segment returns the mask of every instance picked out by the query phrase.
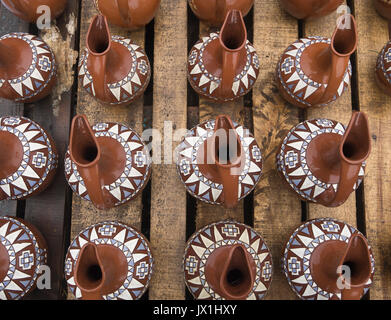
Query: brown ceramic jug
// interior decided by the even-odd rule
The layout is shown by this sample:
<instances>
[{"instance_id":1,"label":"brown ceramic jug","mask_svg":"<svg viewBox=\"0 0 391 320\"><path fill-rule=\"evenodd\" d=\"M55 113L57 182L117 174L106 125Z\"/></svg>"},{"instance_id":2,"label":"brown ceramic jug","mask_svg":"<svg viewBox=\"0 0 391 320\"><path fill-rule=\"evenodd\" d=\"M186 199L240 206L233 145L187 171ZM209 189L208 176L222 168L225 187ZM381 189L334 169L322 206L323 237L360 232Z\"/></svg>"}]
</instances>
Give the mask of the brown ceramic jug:
<instances>
[{"instance_id":1,"label":"brown ceramic jug","mask_svg":"<svg viewBox=\"0 0 391 320\"><path fill-rule=\"evenodd\" d=\"M288 47L281 57L276 69L276 79L279 90L282 96L291 104L301 108L316 107L322 107L331 103L341 96L349 86L352 70L350 62L350 56L355 52L357 45L357 34L355 18L351 15L343 15L340 18L334 33L331 39L320 37L315 37L303 38L297 41Z\"/></svg>"},{"instance_id":2,"label":"brown ceramic jug","mask_svg":"<svg viewBox=\"0 0 391 320\"><path fill-rule=\"evenodd\" d=\"M388 20L391 20L391 2L388 0L373 0L374 5L377 11L380 15Z\"/></svg>"},{"instance_id":3,"label":"brown ceramic jug","mask_svg":"<svg viewBox=\"0 0 391 320\"><path fill-rule=\"evenodd\" d=\"M309 220L295 230L286 245L283 257L283 270L292 289L302 300L359 300L366 294L372 284L375 267L375 263L370 245L365 237L355 228L343 222L329 218Z\"/></svg>"},{"instance_id":4,"label":"brown ceramic jug","mask_svg":"<svg viewBox=\"0 0 391 320\"><path fill-rule=\"evenodd\" d=\"M259 62L257 54L254 48L247 40L247 31L240 11L236 10L230 10L227 15L220 33L211 33L208 37L204 37L195 44L191 50L188 60L188 78L191 85L196 92L201 95L218 102L226 102L234 100L248 93L254 85L259 73Z\"/></svg>"},{"instance_id":5,"label":"brown ceramic jug","mask_svg":"<svg viewBox=\"0 0 391 320\"><path fill-rule=\"evenodd\" d=\"M86 48L79 61L79 78L82 85L88 93L103 103L113 105L125 105L129 104L137 98L140 97L147 87L150 79L151 73L149 61L143 49L134 43L129 39L117 36L111 36L106 18L102 15L98 15L93 18L88 30L86 44Z\"/></svg>"},{"instance_id":6,"label":"brown ceramic jug","mask_svg":"<svg viewBox=\"0 0 391 320\"><path fill-rule=\"evenodd\" d=\"M42 192L51 182L55 175L58 164L58 156L54 142L47 132L38 124L28 118L9 116L0 118L0 200L22 200Z\"/></svg>"},{"instance_id":7,"label":"brown ceramic jug","mask_svg":"<svg viewBox=\"0 0 391 320\"><path fill-rule=\"evenodd\" d=\"M189 0L190 7L196 16L201 20L213 26L221 26L228 12L233 9L240 10L243 16L246 16L251 9L254 3L254 0Z\"/></svg>"},{"instance_id":8,"label":"brown ceramic jug","mask_svg":"<svg viewBox=\"0 0 391 320\"><path fill-rule=\"evenodd\" d=\"M270 252L260 234L250 227L232 220L226 220L208 225L197 232L190 238L186 245L183 266L184 264L185 281L188 288L196 299L258 300L263 299L271 283L272 273L272 260Z\"/></svg>"},{"instance_id":9,"label":"brown ceramic jug","mask_svg":"<svg viewBox=\"0 0 391 320\"><path fill-rule=\"evenodd\" d=\"M18 102L28 103L37 101L49 95L56 80L56 63L54 55L52 51L46 43L39 37L25 33L12 33L4 35L0 39L0 97Z\"/></svg>"},{"instance_id":10,"label":"brown ceramic jug","mask_svg":"<svg viewBox=\"0 0 391 320\"><path fill-rule=\"evenodd\" d=\"M47 245L45 240L39 231L34 226L19 218L5 216L0 218L0 300L17 300L22 298L35 289L37 280L41 272L40 267L46 264L47 258Z\"/></svg>"},{"instance_id":11,"label":"brown ceramic jug","mask_svg":"<svg viewBox=\"0 0 391 320\"><path fill-rule=\"evenodd\" d=\"M317 18L328 15L336 10L343 2L343 0L280 0L281 5L287 12L293 16L298 19L308 19Z\"/></svg>"},{"instance_id":12,"label":"brown ceramic jug","mask_svg":"<svg viewBox=\"0 0 391 320\"><path fill-rule=\"evenodd\" d=\"M40 9L41 6L46 6L50 8L50 13L51 19L54 19L60 15L64 10L67 4L67 0L1 0L1 2L7 9L20 18L26 21L31 22L36 22L38 18L42 15L42 11Z\"/></svg>"},{"instance_id":13,"label":"brown ceramic jug","mask_svg":"<svg viewBox=\"0 0 391 320\"><path fill-rule=\"evenodd\" d=\"M367 116L361 112L354 112L347 128L340 123L332 120L324 119L308 120L299 124L290 131L283 141L280 150L277 155L277 169L290 188L294 191L304 200L318 203L328 207L335 207L344 203L352 192L357 189L363 179L367 159L371 150L371 140Z\"/></svg>"},{"instance_id":14,"label":"brown ceramic jug","mask_svg":"<svg viewBox=\"0 0 391 320\"><path fill-rule=\"evenodd\" d=\"M260 150L255 140L248 130L235 123L228 116L220 115L214 120L205 122L190 130L177 149L177 167L178 173L188 192L200 200L212 204L220 204L227 208L233 208L254 189L260 179L262 171L262 158Z\"/></svg>"},{"instance_id":15,"label":"brown ceramic jug","mask_svg":"<svg viewBox=\"0 0 391 320\"><path fill-rule=\"evenodd\" d=\"M154 17L160 5L160 0L94 0L97 10L103 15L107 17L108 21L118 26L130 29L131 30L137 29L142 27L149 23Z\"/></svg>"},{"instance_id":16,"label":"brown ceramic jug","mask_svg":"<svg viewBox=\"0 0 391 320\"><path fill-rule=\"evenodd\" d=\"M90 201L99 209L108 209L122 204L132 199L140 193L150 178L150 167L151 163L148 151L137 133L130 128L122 124L109 122L105 123L97 123L91 128L85 115L78 115L73 118L71 128L69 149L65 158L65 170L66 178L73 191L84 199Z\"/></svg>"},{"instance_id":17,"label":"brown ceramic jug","mask_svg":"<svg viewBox=\"0 0 391 320\"><path fill-rule=\"evenodd\" d=\"M68 250L65 263L65 276L70 290L77 299L90 300L130 300L139 299L147 289L153 273L153 259L148 241L142 234L129 225L116 221L108 221L95 224L81 231L73 240Z\"/></svg>"}]
</instances>

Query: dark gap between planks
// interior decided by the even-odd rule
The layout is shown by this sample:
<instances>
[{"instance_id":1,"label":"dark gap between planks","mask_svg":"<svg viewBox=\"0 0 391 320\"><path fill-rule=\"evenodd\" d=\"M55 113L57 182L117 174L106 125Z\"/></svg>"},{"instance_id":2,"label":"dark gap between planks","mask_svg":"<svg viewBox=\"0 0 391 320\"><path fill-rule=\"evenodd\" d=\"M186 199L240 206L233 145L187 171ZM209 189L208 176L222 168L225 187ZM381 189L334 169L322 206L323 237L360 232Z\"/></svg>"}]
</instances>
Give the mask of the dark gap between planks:
<instances>
[{"instance_id":1,"label":"dark gap between planks","mask_svg":"<svg viewBox=\"0 0 391 320\"><path fill-rule=\"evenodd\" d=\"M199 123L199 98L195 91L192 88L187 80L187 129L190 129L195 126ZM196 220L197 204L197 200L193 197L186 191L186 240L196 231ZM199 21L192 11L188 4L187 6L187 49L188 54L194 44L198 41L199 37ZM185 289L185 300L193 300L193 297L189 291L187 287Z\"/></svg>"}]
</instances>

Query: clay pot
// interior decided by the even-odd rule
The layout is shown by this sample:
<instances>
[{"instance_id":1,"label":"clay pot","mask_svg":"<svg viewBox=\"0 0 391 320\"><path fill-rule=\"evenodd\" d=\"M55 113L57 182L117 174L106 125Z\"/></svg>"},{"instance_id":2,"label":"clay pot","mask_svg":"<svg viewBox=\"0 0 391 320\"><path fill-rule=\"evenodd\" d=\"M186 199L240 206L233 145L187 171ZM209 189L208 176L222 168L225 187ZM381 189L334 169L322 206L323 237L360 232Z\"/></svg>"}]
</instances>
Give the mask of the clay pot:
<instances>
[{"instance_id":1,"label":"clay pot","mask_svg":"<svg viewBox=\"0 0 391 320\"><path fill-rule=\"evenodd\" d=\"M254 0L189 0L190 7L196 16L201 20L213 26L220 26L222 25L227 14L231 9L240 10L243 16L246 16L251 9L254 3Z\"/></svg>"},{"instance_id":2,"label":"clay pot","mask_svg":"<svg viewBox=\"0 0 391 320\"><path fill-rule=\"evenodd\" d=\"M41 126L28 118L9 116L0 118L0 200L21 200L37 194L43 191L51 182L54 178L58 163L58 154L53 140Z\"/></svg>"},{"instance_id":3,"label":"clay pot","mask_svg":"<svg viewBox=\"0 0 391 320\"><path fill-rule=\"evenodd\" d=\"M56 81L56 64L54 54L47 44L39 37L25 33L11 33L5 35L0 38L0 97L18 102L29 103L37 101L49 95Z\"/></svg>"},{"instance_id":4,"label":"clay pot","mask_svg":"<svg viewBox=\"0 0 391 320\"><path fill-rule=\"evenodd\" d=\"M160 0L150 0L146 1L134 0L93 0L98 11L103 15L107 17L108 21L118 26L130 29L131 30L141 28L152 21L160 5Z\"/></svg>"},{"instance_id":5,"label":"clay pot","mask_svg":"<svg viewBox=\"0 0 391 320\"><path fill-rule=\"evenodd\" d=\"M366 294L373 280L375 262L368 241L356 228L343 222L329 218L309 220L295 230L286 245L282 260L283 270L292 289L302 300L357 300Z\"/></svg>"},{"instance_id":6,"label":"clay pot","mask_svg":"<svg viewBox=\"0 0 391 320\"><path fill-rule=\"evenodd\" d=\"M324 119L307 120L294 127L285 138L277 155L277 168L284 180L288 183L289 187L299 195L304 200L318 203L328 207L335 207L344 203L352 192L357 189L363 179L367 159L371 150L371 141L367 116L361 112L354 112L347 129L340 123L332 120Z\"/></svg>"},{"instance_id":7,"label":"clay pot","mask_svg":"<svg viewBox=\"0 0 391 320\"><path fill-rule=\"evenodd\" d=\"M233 208L254 189L260 178L262 171L262 155L258 145L249 131L231 120L228 116L220 115L214 120L203 122L189 131L177 149L177 171L188 192L200 200L212 204L222 205L227 208Z\"/></svg>"},{"instance_id":8,"label":"clay pot","mask_svg":"<svg viewBox=\"0 0 391 320\"><path fill-rule=\"evenodd\" d=\"M391 2L388 0L373 0L374 5L377 11L380 15L388 20L391 20Z\"/></svg>"},{"instance_id":9,"label":"clay pot","mask_svg":"<svg viewBox=\"0 0 391 320\"><path fill-rule=\"evenodd\" d=\"M71 129L69 148L65 158L65 174L68 182L73 191L84 199L90 201L99 209L108 209L125 203L137 196L145 186L150 176L150 157L146 148L138 134L128 127L122 124L109 122L96 124L91 128L85 115L78 115L73 118Z\"/></svg>"},{"instance_id":10,"label":"clay pot","mask_svg":"<svg viewBox=\"0 0 391 320\"><path fill-rule=\"evenodd\" d=\"M39 268L47 263L47 245L45 240L39 231L32 225L19 218L5 216L0 218L0 300L17 300L22 298L35 289L36 285L37 279L41 272Z\"/></svg>"},{"instance_id":11,"label":"clay pot","mask_svg":"<svg viewBox=\"0 0 391 320\"><path fill-rule=\"evenodd\" d=\"M139 299L147 289L153 272L153 265L154 261L150 249L150 245L144 236L132 227L121 222L113 221L107 221L92 225L79 233L72 242L67 252L65 264L65 276L70 290L77 299L92 300L130 300Z\"/></svg>"},{"instance_id":12,"label":"clay pot","mask_svg":"<svg viewBox=\"0 0 391 320\"><path fill-rule=\"evenodd\" d=\"M79 80L86 91L101 102L106 104L115 105L124 105L129 104L137 98L141 96L147 87L149 82L151 73L149 61L143 49L134 43L129 39L117 36L111 36L106 19L103 15L97 15L93 19L88 30L86 44L87 47L81 57L79 63Z\"/></svg>"},{"instance_id":13,"label":"clay pot","mask_svg":"<svg viewBox=\"0 0 391 320\"><path fill-rule=\"evenodd\" d=\"M352 70L349 58L355 52L357 45L357 34L355 18L351 15L345 15L340 18L337 27L331 39L319 37L309 37L298 40L287 48L281 57L276 69L276 79L279 90L282 96L291 104L301 108L316 107L322 107L327 105L336 100L349 87Z\"/></svg>"},{"instance_id":14,"label":"clay pot","mask_svg":"<svg viewBox=\"0 0 391 320\"><path fill-rule=\"evenodd\" d=\"M191 85L196 92L201 95L218 102L226 102L234 100L248 93L254 85L259 73L259 62L257 54L253 46L248 42L246 28L240 11L236 10L231 10L227 15L223 26L220 32L215 33L211 33L208 37L204 37L195 44L191 50L188 60L188 78Z\"/></svg>"},{"instance_id":15,"label":"clay pot","mask_svg":"<svg viewBox=\"0 0 391 320\"><path fill-rule=\"evenodd\" d=\"M50 9L50 13L51 19L54 19L60 15L64 10L67 4L67 0L1 0L1 2L7 9L20 18L26 21L31 22L36 22L39 17L44 13L40 11L40 6L48 6Z\"/></svg>"},{"instance_id":16,"label":"clay pot","mask_svg":"<svg viewBox=\"0 0 391 320\"><path fill-rule=\"evenodd\" d=\"M293 16L298 19L310 19L317 18L328 15L336 10L343 2L343 0L280 0L281 5L287 12Z\"/></svg>"},{"instance_id":17,"label":"clay pot","mask_svg":"<svg viewBox=\"0 0 391 320\"><path fill-rule=\"evenodd\" d=\"M191 236L186 245L183 264L186 284L195 299L201 299L254 300L259 300L264 298L270 286L272 278L272 259L271 254L261 235L250 227L232 220L224 220L206 226Z\"/></svg>"}]
</instances>

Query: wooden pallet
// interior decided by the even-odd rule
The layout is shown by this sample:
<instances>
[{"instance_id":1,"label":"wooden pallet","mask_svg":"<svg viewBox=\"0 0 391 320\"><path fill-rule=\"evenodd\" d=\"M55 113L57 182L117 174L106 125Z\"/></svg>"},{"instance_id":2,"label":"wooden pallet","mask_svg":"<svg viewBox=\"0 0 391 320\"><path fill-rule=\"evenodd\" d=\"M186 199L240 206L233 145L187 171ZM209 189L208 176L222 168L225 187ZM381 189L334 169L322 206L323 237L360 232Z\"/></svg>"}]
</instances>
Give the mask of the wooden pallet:
<instances>
[{"instance_id":1,"label":"wooden pallet","mask_svg":"<svg viewBox=\"0 0 391 320\"><path fill-rule=\"evenodd\" d=\"M356 17L359 31L359 44L357 53L352 59L354 74L352 88L334 104L326 108L303 112L289 105L279 96L274 80L274 72L279 56L288 45L299 37L313 35L330 36L335 26L337 14L310 22L297 21L282 10L277 0L256 0L254 7L246 19L249 37L257 50L261 63L259 79L251 93L233 103L219 105L198 97L187 82L186 63L188 52L200 36L207 34L213 30L197 20L187 5L187 1L163 0L155 20L144 29L133 32L111 26L111 33L129 37L145 48L153 69L152 80L143 98L127 107L112 107L102 106L89 96L78 83L76 74L77 52L84 49L86 32L92 17L97 13L91 0L69 0L67 10L50 30L39 31L8 13L4 7L0 7L0 35L13 31L26 31L43 36L55 51L59 65L60 82L52 96L33 105L23 105L1 101L0 115L24 115L38 122L53 135L60 153L60 166L54 183L39 196L24 201L0 203L0 214L23 217L37 226L49 242L49 262L52 272L52 289L48 291L35 290L30 299L61 299L66 297L66 285L63 279L64 258L69 241L82 229L93 223L109 219L115 219L128 223L141 230L150 239L156 263L155 272L146 299L181 299L190 298L184 287L181 265L185 241L194 231L211 222L230 217L253 226L261 233L272 252L274 265L273 282L267 299L295 299L280 268L281 253L286 240L295 227L309 218L331 217L343 220L357 227L366 234L372 246L376 261L376 272L373 286L368 297L372 299L391 299L391 227L390 166L391 118L390 99L377 88L374 81L374 68L378 53L388 39L387 22L376 13L371 0L347 1ZM264 170L262 178L255 191L233 210L227 210L199 202L187 195L177 175L175 165L153 164L151 180L141 196L124 206L103 212L97 210L89 203L71 194L64 178L62 159L67 148L71 115L85 113L91 123L99 121L116 121L128 124L138 132L153 127L163 134L165 121L171 121L170 129L190 128L202 121L213 118L222 113L227 114L251 130L261 147L264 159ZM332 209L302 202L284 186L276 171L275 156L281 140L292 127L305 119L324 117L347 123L353 110L365 111L369 117L373 148L368 164L365 181L356 193L341 207ZM154 153L154 159L166 156ZM165 144L155 140L155 144Z\"/></svg>"}]
</instances>

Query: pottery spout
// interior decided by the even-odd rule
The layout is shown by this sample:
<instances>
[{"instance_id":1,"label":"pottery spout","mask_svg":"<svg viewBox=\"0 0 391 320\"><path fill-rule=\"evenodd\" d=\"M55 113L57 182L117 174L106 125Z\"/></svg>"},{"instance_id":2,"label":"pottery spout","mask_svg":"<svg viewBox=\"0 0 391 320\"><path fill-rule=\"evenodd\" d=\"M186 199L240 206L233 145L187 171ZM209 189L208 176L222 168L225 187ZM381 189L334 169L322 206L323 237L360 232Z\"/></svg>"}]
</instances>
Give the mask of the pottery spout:
<instances>
[{"instance_id":1,"label":"pottery spout","mask_svg":"<svg viewBox=\"0 0 391 320\"><path fill-rule=\"evenodd\" d=\"M212 178L219 183L223 185L223 206L227 208L233 208L238 204L239 182L239 176L241 171L243 154L240 140L231 119L227 116L221 115L216 118L214 132L212 136L205 142L204 147L199 155L201 159L199 166L200 170L208 177Z\"/></svg>"},{"instance_id":2,"label":"pottery spout","mask_svg":"<svg viewBox=\"0 0 391 320\"><path fill-rule=\"evenodd\" d=\"M255 277L255 268L254 263L242 244L236 244L238 245L229 246L217 249L210 257L205 268L205 272L207 280L215 291L227 300L242 300L246 298L252 289Z\"/></svg>"},{"instance_id":3,"label":"pottery spout","mask_svg":"<svg viewBox=\"0 0 391 320\"><path fill-rule=\"evenodd\" d=\"M241 11L237 10L230 10L227 14L224 23L220 32L220 43L222 50L222 80L220 88L222 95L229 96L232 90L232 87L238 66L241 61L246 60L246 51L245 46L247 39L247 32Z\"/></svg>"},{"instance_id":4,"label":"pottery spout","mask_svg":"<svg viewBox=\"0 0 391 320\"><path fill-rule=\"evenodd\" d=\"M334 207L341 205L346 201L352 191L354 186L357 182L359 173L363 162L369 157L371 149L371 142L368 119L365 113L359 112L354 112L339 147L340 167L340 178L337 191L335 194L334 198L325 201L324 205Z\"/></svg>"},{"instance_id":5,"label":"pottery spout","mask_svg":"<svg viewBox=\"0 0 391 320\"><path fill-rule=\"evenodd\" d=\"M114 205L110 204L109 197L106 197L103 189L103 181L101 177L99 166L99 161L101 157L101 149L85 115L78 115L73 118L71 129L69 151L71 159L76 165L78 171L83 179L90 198L93 203L97 208L102 209L110 208Z\"/></svg>"},{"instance_id":6,"label":"pottery spout","mask_svg":"<svg viewBox=\"0 0 391 320\"><path fill-rule=\"evenodd\" d=\"M318 101L319 104L328 102L333 100L337 93L342 94L341 88L340 86L344 79L346 70L348 66L351 55L356 51L357 45L357 31L355 18L351 14L347 14L340 17L337 26L331 39L330 51L331 55L331 63L327 87L323 94Z\"/></svg>"},{"instance_id":7,"label":"pottery spout","mask_svg":"<svg viewBox=\"0 0 391 320\"><path fill-rule=\"evenodd\" d=\"M111 36L106 18L102 15L96 15L93 19L89 27L86 40L86 44L89 54L89 58L88 69L93 79L94 89L96 97L102 100L105 100L105 96L109 95L109 93L106 85L106 76L107 62L111 47Z\"/></svg>"},{"instance_id":8,"label":"pottery spout","mask_svg":"<svg viewBox=\"0 0 391 320\"><path fill-rule=\"evenodd\" d=\"M341 283L345 289L342 289L342 300L359 300L363 295L364 288L371 276L371 262L370 258L369 245L365 237L360 234L354 234L349 241L345 254L341 259L340 266L342 266L341 271L337 272L341 280ZM347 268L348 272L342 272L343 267Z\"/></svg>"}]
</instances>

